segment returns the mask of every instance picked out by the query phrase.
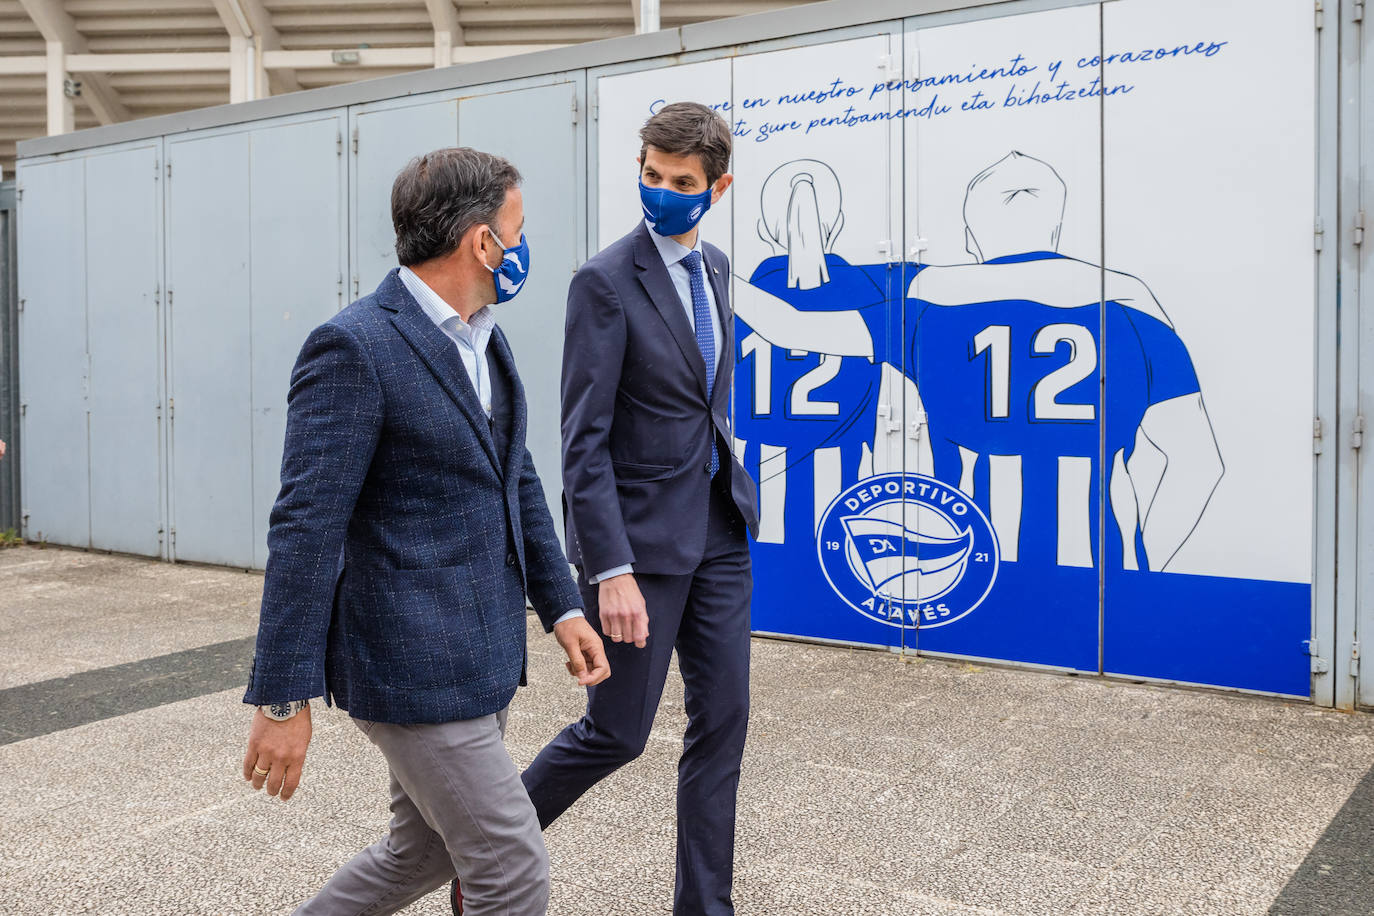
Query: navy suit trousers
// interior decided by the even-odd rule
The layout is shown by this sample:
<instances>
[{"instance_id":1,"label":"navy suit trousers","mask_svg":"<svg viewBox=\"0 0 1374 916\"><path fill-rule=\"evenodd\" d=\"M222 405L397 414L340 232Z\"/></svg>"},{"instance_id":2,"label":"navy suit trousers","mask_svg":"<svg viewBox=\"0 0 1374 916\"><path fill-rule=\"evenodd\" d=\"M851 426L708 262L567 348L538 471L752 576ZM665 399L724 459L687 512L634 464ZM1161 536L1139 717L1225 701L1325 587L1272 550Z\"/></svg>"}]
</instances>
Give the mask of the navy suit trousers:
<instances>
[{"instance_id":1,"label":"navy suit trousers","mask_svg":"<svg viewBox=\"0 0 1374 916\"><path fill-rule=\"evenodd\" d=\"M679 767L677 806L677 872L674 912L680 916L718 916L731 913L736 800L749 708L750 604L752 577L745 525L719 474L711 490L706 552L696 571L685 575L636 575L646 602L650 634L646 648L608 641L602 633L613 675L606 682L589 688L587 713L548 744L522 776L543 828L547 826L599 780L641 754L649 736L675 648L678 654L688 720ZM600 634L597 587L580 582L589 621Z\"/></svg>"}]
</instances>

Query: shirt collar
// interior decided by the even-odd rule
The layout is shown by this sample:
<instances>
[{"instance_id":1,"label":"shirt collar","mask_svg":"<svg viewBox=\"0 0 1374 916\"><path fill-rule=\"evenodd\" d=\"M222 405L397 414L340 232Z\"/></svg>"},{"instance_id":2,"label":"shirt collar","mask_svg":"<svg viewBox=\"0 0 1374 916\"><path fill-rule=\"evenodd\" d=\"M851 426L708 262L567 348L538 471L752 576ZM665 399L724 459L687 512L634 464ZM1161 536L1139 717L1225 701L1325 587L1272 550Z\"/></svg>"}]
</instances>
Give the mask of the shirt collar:
<instances>
[{"instance_id":1,"label":"shirt collar","mask_svg":"<svg viewBox=\"0 0 1374 916\"><path fill-rule=\"evenodd\" d=\"M692 251L702 252L701 232L698 232L695 248L690 249L670 237L661 235L652 228L650 224L646 219L645 223L650 235L666 266L670 267L678 263Z\"/></svg>"},{"instance_id":2,"label":"shirt collar","mask_svg":"<svg viewBox=\"0 0 1374 916\"><path fill-rule=\"evenodd\" d=\"M450 306L408 267L402 266L399 271L399 277L403 284L415 299L428 318L437 326L442 328L445 324L452 323L458 328L464 330L470 329L474 332L489 332L496 324L489 306L485 306L473 315L470 321L464 322L459 313Z\"/></svg>"}]
</instances>

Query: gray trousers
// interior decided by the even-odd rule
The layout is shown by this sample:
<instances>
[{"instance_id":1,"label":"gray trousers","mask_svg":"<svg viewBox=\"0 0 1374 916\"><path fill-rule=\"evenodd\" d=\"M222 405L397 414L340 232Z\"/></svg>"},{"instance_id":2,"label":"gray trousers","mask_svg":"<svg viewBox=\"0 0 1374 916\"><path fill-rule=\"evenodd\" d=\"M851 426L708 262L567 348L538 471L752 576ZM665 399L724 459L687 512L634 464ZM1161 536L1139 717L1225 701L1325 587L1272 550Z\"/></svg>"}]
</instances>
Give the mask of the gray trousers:
<instances>
[{"instance_id":1,"label":"gray trousers","mask_svg":"<svg viewBox=\"0 0 1374 916\"><path fill-rule=\"evenodd\" d=\"M391 779L390 834L359 853L332 876L318 894L295 910L296 916L377 916L396 912L426 894L448 884L456 874L461 880L466 916L544 916L549 896L548 858L536 814L503 742L507 711L477 719L438 724L398 725L353 720L388 761Z\"/></svg>"}]
</instances>

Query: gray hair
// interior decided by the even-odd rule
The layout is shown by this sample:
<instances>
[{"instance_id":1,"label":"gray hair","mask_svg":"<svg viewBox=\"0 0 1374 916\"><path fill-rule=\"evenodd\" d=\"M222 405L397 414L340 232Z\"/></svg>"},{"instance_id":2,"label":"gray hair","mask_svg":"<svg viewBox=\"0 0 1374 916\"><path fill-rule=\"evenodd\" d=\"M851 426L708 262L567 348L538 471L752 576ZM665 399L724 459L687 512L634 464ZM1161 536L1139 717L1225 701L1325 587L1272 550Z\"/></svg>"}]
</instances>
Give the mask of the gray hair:
<instances>
[{"instance_id":1,"label":"gray hair","mask_svg":"<svg viewBox=\"0 0 1374 916\"><path fill-rule=\"evenodd\" d=\"M457 248L464 235L475 226L492 224L510 189L519 185L522 179L517 169L506 159L466 147L441 149L415 158L396 176L391 195L391 213L396 236L396 251L400 265L410 266L449 254Z\"/></svg>"}]
</instances>

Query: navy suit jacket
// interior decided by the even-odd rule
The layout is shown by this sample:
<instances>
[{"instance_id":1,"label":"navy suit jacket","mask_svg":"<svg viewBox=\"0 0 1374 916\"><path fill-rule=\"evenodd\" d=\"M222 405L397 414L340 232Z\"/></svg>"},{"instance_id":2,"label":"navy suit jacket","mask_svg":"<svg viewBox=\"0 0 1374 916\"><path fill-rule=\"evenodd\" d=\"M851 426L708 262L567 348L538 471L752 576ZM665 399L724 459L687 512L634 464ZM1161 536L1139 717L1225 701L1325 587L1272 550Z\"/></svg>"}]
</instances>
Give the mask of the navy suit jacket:
<instances>
[{"instance_id":1,"label":"navy suit jacket","mask_svg":"<svg viewBox=\"0 0 1374 916\"><path fill-rule=\"evenodd\" d=\"M711 479L708 473L712 437L718 442L720 462L735 503L753 535L757 536L757 496L754 481L732 456L731 397L734 361L734 324L729 302L729 262L723 251L703 242L706 277L712 285L724 337L712 395L708 402L705 365L690 320L648 228L643 224L584 263L569 288L561 393L564 502L569 555L589 576L630 563L638 573L686 575L699 567L705 551Z\"/></svg>"},{"instance_id":2,"label":"navy suit jacket","mask_svg":"<svg viewBox=\"0 0 1374 916\"><path fill-rule=\"evenodd\" d=\"M244 702L262 704L328 695L359 719L397 723L445 722L489 715L507 706L524 674L527 593L546 630L569 609L582 607L526 444L526 403L508 344L498 328L489 344L511 384L509 449L498 455L496 440L453 341L424 314L393 269L374 293L359 300L309 334L292 373L280 492L270 518L269 552L254 666Z\"/></svg>"}]
</instances>

